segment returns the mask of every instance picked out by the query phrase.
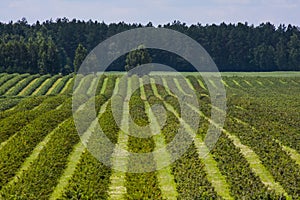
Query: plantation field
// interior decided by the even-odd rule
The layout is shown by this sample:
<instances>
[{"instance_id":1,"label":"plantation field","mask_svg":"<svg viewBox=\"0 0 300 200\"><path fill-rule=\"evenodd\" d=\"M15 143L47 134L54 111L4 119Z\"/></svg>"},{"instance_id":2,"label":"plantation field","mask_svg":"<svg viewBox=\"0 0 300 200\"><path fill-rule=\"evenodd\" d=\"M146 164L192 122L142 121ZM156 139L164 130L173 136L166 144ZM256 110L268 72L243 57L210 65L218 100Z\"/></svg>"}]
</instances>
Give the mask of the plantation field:
<instances>
[{"instance_id":1,"label":"plantation field","mask_svg":"<svg viewBox=\"0 0 300 200\"><path fill-rule=\"evenodd\" d=\"M0 199L188 199L300 199L300 74L287 73L282 76L278 71L274 76L267 74L260 76L229 73L224 75L222 81L226 89L227 101L226 119L217 143L209 153L204 139L210 126L217 124L211 117L211 109L219 110L212 105L208 88L203 79L193 73L186 73L184 80L170 74L139 77L133 76L128 79L122 79L122 73L108 73L97 80L95 75L77 76L80 87L75 88L74 92L80 94L85 98L92 96L92 88L96 88L95 107L97 118L93 123L82 122L85 128L83 137L79 137L72 114L72 95L75 76L15 74L0 74ZM96 141L92 134L95 123L99 123L105 134L113 144L130 152L139 153L152 152L172 142L176 136L178 130L182 129L192 141L186 152L169 165L158 170L140 173L132 173L115 170L114 166L122 164L126 168L135 167L135 157L128 155L120 155L116 149L107 149L112 168L100 162L87 150L82 141L86 144ZM130 117L139 126L153 125L149 130L150 138L140 138L126 134L124 130L136 132L136 127L128 122ZM180 112L182 105L174 92L180 93L188 99L193 92L200 106L196 108L185 101L188 112ZM167 152L158 156L152 155L149 167L157 167L162 160L170 161L173 149L168 147ZM151 109L153 105L160 105L166 112L166 123L162 124L158 114ZM121 105L120 115L115 120L112 109L114 105L112 99L114 95L118 97L114 103ZM91 117L83 104L75 106L76 112ZM198 124L188 124L196 115L199 119ZM143 84L144 80L149 80L150 84ZM160 134L153 134L158 130ZM203 156L203 151L208 154Z\"/></svg>"}]
</instances>

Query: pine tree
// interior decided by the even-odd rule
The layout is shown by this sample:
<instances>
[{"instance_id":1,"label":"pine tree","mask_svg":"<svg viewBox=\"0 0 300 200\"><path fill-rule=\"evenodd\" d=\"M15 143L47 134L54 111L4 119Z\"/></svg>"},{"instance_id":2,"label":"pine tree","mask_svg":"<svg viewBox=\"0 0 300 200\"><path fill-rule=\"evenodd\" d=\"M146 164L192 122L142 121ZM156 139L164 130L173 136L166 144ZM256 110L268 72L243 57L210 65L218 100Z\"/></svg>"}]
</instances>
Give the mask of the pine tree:
<instances>
[{"instance_id":1,"label":"pine tree","mask_svg":"<svg viewBox=\"0 0 300 200\"><path fill-rule=\"evenodd\" d=\"M78 71L80 67L87 55L87 49L81 44L79 44L75 52L75 56L73 64L74 66L74 72L77 72Z\"/></svg>"},{"instance_id":2,"label":"pine tree","mask_svg":"<svg viewBox=\"0 0 300 200\"><path fill-rule=\"evenodd\" d=\"M137 67L138 66L149 63L153 62L150 56L150 55L144 45L140 45L138 48L128 53L127 57L126 58L126 63L125 70L128 72L133 69ZM141 76L151 71L149 70L147 70L142 73L143 72L139 72L137 75ZM131 76L131 73L130 74Z\"/></svg>"}]
</instances>

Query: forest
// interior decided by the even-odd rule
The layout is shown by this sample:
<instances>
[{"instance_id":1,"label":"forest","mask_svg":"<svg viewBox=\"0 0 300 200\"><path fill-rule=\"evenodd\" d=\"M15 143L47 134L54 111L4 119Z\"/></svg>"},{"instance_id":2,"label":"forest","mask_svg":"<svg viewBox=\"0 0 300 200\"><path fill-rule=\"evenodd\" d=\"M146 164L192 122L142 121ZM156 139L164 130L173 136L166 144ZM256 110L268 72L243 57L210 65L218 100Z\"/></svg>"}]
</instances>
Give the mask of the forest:
<instances>
[{"instance_id":1,"label":"forest","mask_svg":"<svg viewBox=\"0 0 300 200\"><path fill-rule=\"evenodd\" d=\"M75 19L59 18L55 20L50 20L29 24L25 18L16 22L0 23L0 72L12 73L49 74L69 74L76 71L88 53L101 42L110 37L118 33L128 30L140 27L154 27L151 22L145 25L135 23L131 24L123 22L106 24L105 22L93 21L84 21ZM298 26L280 24L278 27L268 22L256 26L247 23L227 24L226 23L206 25L199 24L188 25L179 21L156 26L176 30L189 36L201 44L214 60L220 71L259 71L300 71L300 30ZM194 67L180 57L169 52L152 49L148 49L152 62L166 64L179 71L195 71ZM108 70L113 71L124 71L126 63L126 54L111 64Z\"/></svg>"}]
</instances>

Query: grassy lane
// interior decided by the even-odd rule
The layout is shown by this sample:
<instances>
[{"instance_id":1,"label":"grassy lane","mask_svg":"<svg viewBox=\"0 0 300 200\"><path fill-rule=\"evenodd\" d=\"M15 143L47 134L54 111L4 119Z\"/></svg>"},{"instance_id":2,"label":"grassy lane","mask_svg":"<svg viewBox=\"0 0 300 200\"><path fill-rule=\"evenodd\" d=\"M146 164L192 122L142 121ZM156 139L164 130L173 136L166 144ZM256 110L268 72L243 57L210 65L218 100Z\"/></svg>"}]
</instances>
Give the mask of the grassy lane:
<instances>
[{"instance_id":1,"label":"grassy lane","mask_svg":"<svg viewBox=\"0 0 300 200\"><path fill-rule=\"evenodd\" d=\"M111 169L95 158L89 151L94 148L104 148L98 151L105 153L108 158L111 155L113 150L105 146L101 146L101 142L104 142L103 138L99 138L94 132L99 131L100 130L93 130L87 142L88 149L84 148L81 156L75 156L76 160L74 160L70 163L75 167L74 161L76 164L75 172L71 165L72 176L69 180L68 186L64 190L62 195L62 199L105 199L108 197L108 193L109 179L111 175ZM114 122L113 116L111 108L111 101L108 102L105 112L101 115L98 121L102 129L105 134L112 142L116 143L117 134L119 130L118 126ZM102 85L107 89L112 91L107 91L107 94L113 94L115 86L115 82L111 82L106 86ZM79 161L77 160L79 157Z\"/></svg>"},{"instance_id":2,"label":"grassy lane","mask_svg":"<svg viewBox=\"0 0 300 200\"><path fill-rule=\"evenodd\" d=\"M129 130L128 124L129 120L129 102L130 96L129 96L131 88L131 80L122 79L119 84L119 91L117 94L119 95L119 99L117 99L123 107L120 112L119 116L121 116L120 123L120 130L118 136L117 143L111 158L112 166L112 174L110 178L109 193L109 199L116 200L120 199L124 199L127 191L125 185L125 179L126 173L122 171L116 170L116 166L121 166L125 172L128 164L128 155L119 150L120 149L128 151L128 136L127 134Z\"/></svg>"},{"instance_id":3,"label":"grassy lane","mask_svg":"<svg viewBox=\"0 0 300 200\"><path fill-rule=\"evenodd\" d=\"M155 143L155 147L154 151L158 151L166 146L166 142L164 137L161 133L162 127L155 115L152 109L150 103L155 106L155 101L151 101L151 99L150 99L154 94L149 84L145 85L143 85L143 79L140 79L141 94L141 98L144 99L148 99L148 101L145 101L145 107L146 113L150 121L150 131L154 134L153 139ZM177 193L176 189L176 185L174 181L174 176L172 175L170 166L167 166L157 171L157 176L159 184L163 199L177 199L178 194ZM159 154L154 154L154 159L156 162L157 167L162 168L158 165L165 162L170 163L171 159L170 155L167 151L163 153L158 155Z\"/></svg>"},{"instance_id":4,"label":"grassy lane","mask_svg":"<svg viewBox=\"0 0 300 200\"><path fill-rule=\"evenodd\" d=\"M76 144L73 149L72 153L69 155L68 160L67 166L63 173L61 177L59 178L58 183L52 193L50 199L60 199L67 188L76 170L77 165L79 165L80 159L84 152L89 139L93 132L97 122L98 124L98 119L95 119L91 124L90 126L81 137L81 141ZM107 106L108 102L103 96L98 96L99 100L97 104L98 109L100 105L100 109L97 110L98 116L100 116L104 113ZM116 83L115 87L114 92L118 92L118 86ZM102 85L106 90L106 85ZM96 78L92 79L95 80Z\"/></svg>"},{"instance_id":5,"label":"grassy lane","mask_svg":"<svg viewBox=\"0 0 300 200\"><path fill-rule=\"evenodd\" d=\"M174 109L171 105L166 102L164 102L165 108L175 116L184 126L184 127L188 133L193 139L194 137L194 142L193 147L196 148L196 151L199 157L204 164L204 169L207 174L207 179L209 180L219 196L225 199L232 199L228 188L229 188L228 184L227 184L225 179L220 172L217 166L217 164L214 160L210 154L208 154L208 150L201 138L197 137L196 138L196 134L192 128L187 124L182 119ZM174 82L174 84L179 86L179 82ZM158 93L155 92L157 97L161 98ZM152 89L153 88L157 87L154 85L152 85ZM180 89L177 89L182 91L184 90L180 87ZM171 87L175 89L175 86ZM157 89L154 90L157 91Z\"/></svg>"},{"instance_id":6,"label":"grassy lane","mask_svg":"<svg viewBox=\"0 0 300 200\"><path fill-rule=\"evenodd\" d=\"M143 173L134 173L126 172L126 185L127 193L125 199L163 199L162 192L160 189L158 181L157 173L156 171L146 172L142 172L145 171L152 170L156 168L154 158L152 154L150 154L149 157L145 158L147 160L140 160L144 158L136 156L129 155L128 163L128 167L139 170ZM136 128L133 123L129 123L129 131L131 134L135 134L135 136L130 135L128 139L128 150L135 153L144 153L153 152L155 148L155 144L152 137L144 138L136 137L140 132L138 126L146 126L150 123L148 117L145 112L145 106L144 102L141 98L140 84L137 76L133 76L131 79L132 81L131 88L138 88L133 94L129 102L130 113L133 120L137 126ZM150 129L146 132L150 135Z\"/></svg>"}]
</instances>

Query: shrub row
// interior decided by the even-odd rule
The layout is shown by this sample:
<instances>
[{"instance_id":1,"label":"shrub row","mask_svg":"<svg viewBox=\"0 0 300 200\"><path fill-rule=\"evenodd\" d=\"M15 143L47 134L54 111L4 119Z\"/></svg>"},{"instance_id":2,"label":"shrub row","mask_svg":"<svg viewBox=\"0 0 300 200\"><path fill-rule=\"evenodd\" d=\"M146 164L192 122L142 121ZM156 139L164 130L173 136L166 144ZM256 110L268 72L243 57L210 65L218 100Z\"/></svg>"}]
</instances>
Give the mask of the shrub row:
<instances>
[{"instance_id":1,"label":"shrub row","mask_svg":"<svg viewBox=\"0 0 300 200\"><path fill-rule=\"evenodd\" d=\"M200 159L196 148L194 144L192 143L186 152L178 159L171 165L172 171L176 184L177 191L178 195L178 199L221 199L216 193L210 182L208 181L203 162ZM167 117L165 125L162 130L162 134L164 135L167 145L172 142L178 131L180 127L180 123L176 116L165 108L167 112ZM176 146L181 147L182 145L186 145L184 141L186 141L187 137L181 139L182 144L179 143L172 147L167 148L171 155L176 150ZM151 105L156 103L164 106L163 101L157 98L156 99L152 97L149 102ZM163 87L157 87L158 92L161 94L167 94ZM146 93L150 92L147 89Z\"/></svg>"},{"instance_id":2,"label":"shrub row","mask_svg":"<svg viewBox=\"0 0 300 200\"><path fill-rule=\"evenodd\" d=\"M54 75L56 76L52 76L47 83L40 88L39 89L36 94L36 95L40 96L38 95L45 95L52 86L58 79L62 77L61 75Z\"/></svg>"},{"instance_id":3,"label":"shrub row","mask_svg":"<svg viewBox=\"0 0 300 200\"><path fill-rule=\"evenodd\" d=\"M14 86L20 81L25 78L29 76L29 74L20 74L22 75L18 75L10 79L4 83L0 86L0 95L4 95L8 90Z\"/></svg>"},{"instance_id":4,"label":"shrub row","mask_svg":"<svg viewBox=\"0 0 300 200\"><path fill-rule=\"evenodd\" d=\"M13 107L18 104L21 100L20 98L1 98L0 101L0 117L2 113L2 112L12 108Z\"/></svg>"},{"instance_id":5,"label":"shrub row","mask_svg":"<svg viewBox=\"0 0 300 200\"><path fill-rule=\"evenodd\" d=\"M126 181L125 185L127 189L126 199L162 199L162 195L159 187L156 170L152 172L137 173L126 173ZM130 100L129 105L131 117L135 120L137 125L142 126L149 124L148 118L145 112L145 105L143 101L140 96L140 88L133 93ZM154 141L152 137L146 138L140 138L133 136L129 136L128 145L128 150L132 152L139 153L143 153L150 152L154 151L155 145ZM129 156L129 168L151 169L155 168L155 164L154 157L150 155L147 160L141 160L137 157ZM140 86L138 77L134 75L131 79L131 85L132 89L136 86ZM134 125L129 123L129 132L137 134L139 130L136 130Z\"/></svg>"},{"instance_id":6,"label":"shrub row","mask_svg":"<svg viewBox=\"0 0 300 200\"><path fill-rule=\"evenodd\" d=\"M66 98L62 96L57 96L59 97L55 97L47 99L40 105L37 109L31 110L20 111L0 121L0 142L2 142L6 140L11 136L20 130L27 124L36 118L45 113L54 109L66 100Z\"/></svg>"},{"instance_id":7,"label":"shrub row","mask_svg":"<svg viewBox=\"0 0 300 200\"><path fill-rule=\"evenodd\" d=\"M64 120L71 116L72 113L71 108L71 99L63 104L60 108L51 111L40 115L37 118L27 125L13 138L1 149L0 154L1 159L0 162L0 189L7 183L11 180L27 157L31 154L32 151L38 143L42 141L47 134L48 134ZM4 194L0 194L3 196L8 197ZM50 178L53 175L48 174Z\"/></svg>"},{"instance_id":8,"label":"shrub row","mask_svg":"<svg viewBox=\"0 0 300 200\"><path fill-rule=\"evenodd\" d=\"M63 195L63 199L106 199L108 196L108 189L110 181L110 177L112 172L111 168L105 165L92 155L88 150L92 149L100 152L104 154L109 160L114 150L112 146L108 147L106 144L101 145L104 140L100 138L98 134L92 134L88 142L88 149L86 149L80 159L80 161L76 168L74 175L71 180L68 187ZM115 123L112 112L111 107L111 101L107 105L106 110L99 118L99 123L105 135L109 138L112 143L117 143L117 140L119 129L118 125ZM104 102L99 102L95 105L103 105Z\"/></svg>"},{"instance_id":9,"label":"shrub row","mask_svg":"<svg viewBox=\"0 0 300 200\"><path fill-rule=\"evenodd\" d=\"M60 81L52 91L51 94L59 94L65 86L66 84L70 79L71 78L73 77L73 74L68 74L70 75L64 76L63 77Z\"/></svg>"},{"instance_id":10,"label":"shrub row","mask_svg":"<svg viewBox=\"0 0 300 200\"><path fill-rule=\"evenodd\" d=\"M8 96L14 96L19 94L31 81L41 76L39 75L32 75L30 76L25 79L24 79L16 84L16 85L5 94Z\"/></svg>"},{"instance_id":11,"label":"shrub row","mask_svg":"<svg viewBox=\"0 0 300 200\"><path fill-rule=\"evenodd\" d=\"M15 77L19 75L20 74L14 73L16 74L2 74L4 75L0 77L0 86L1 86L6 82Z\"/></svg>"},{"instance_id":12,"label":"shrub row","mask_svg":"<svg viewBox=\"0 0 300 200\"><path fill-rule=\"evenodd\" d=\"M22 96L28 96L32 94L36 89L40 87L44 81L51 77L51 75L47 74L49 75L44 75L39 78L27 88L26 89L23 93L22 91Z\"/></svg>"}]
</instances>

